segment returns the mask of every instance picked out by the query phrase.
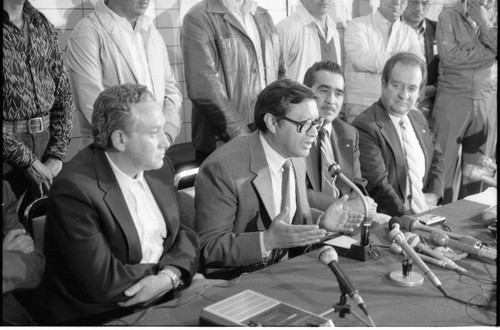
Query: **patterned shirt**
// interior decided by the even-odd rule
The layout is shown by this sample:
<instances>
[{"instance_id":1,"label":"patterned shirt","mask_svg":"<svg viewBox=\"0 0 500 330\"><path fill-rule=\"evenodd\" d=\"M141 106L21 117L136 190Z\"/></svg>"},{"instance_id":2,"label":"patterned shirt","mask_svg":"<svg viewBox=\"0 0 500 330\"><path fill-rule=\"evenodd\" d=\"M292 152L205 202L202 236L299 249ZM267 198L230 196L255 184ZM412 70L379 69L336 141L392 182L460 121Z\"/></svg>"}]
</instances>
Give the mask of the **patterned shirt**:
<instances>
[{"instance_id":1,"label":"patterned shirt","mask_svg":"<svg viewBox=\"0 0 500 330\"><path fill-rule=\"evenodd\" d=\"M3 121L15 121L50 115L50 139L44 156L63 160L66 154L71 134L74 105L68 75L64 68L62 54L54 28L46 18L26 0L23 10L25 24L29 37L29 43L26 43L23 30L18 28L11 23L7 12L3 10L3 79L2 83L3 91ZM28 167L35 161L36 157L31 151L10 132L2 131L3 144L3 160L15 167Z\"/></svg>"}]
</instances>

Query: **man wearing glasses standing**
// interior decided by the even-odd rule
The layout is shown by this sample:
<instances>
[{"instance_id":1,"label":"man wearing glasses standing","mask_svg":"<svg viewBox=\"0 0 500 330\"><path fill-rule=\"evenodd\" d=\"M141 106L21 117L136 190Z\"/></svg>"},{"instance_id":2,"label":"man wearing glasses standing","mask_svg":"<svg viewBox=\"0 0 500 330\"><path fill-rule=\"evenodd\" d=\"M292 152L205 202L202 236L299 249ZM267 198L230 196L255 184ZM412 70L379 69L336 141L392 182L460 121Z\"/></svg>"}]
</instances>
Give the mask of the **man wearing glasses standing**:
<instances>
[{"instance_id":1,"label":"man wearing glasses standing","mask_svg":"<svg viewBox=\"0 0 500 330\"><path fill-rule=\"evenodd\" d=\"M327 231L335 231L358 226L363 216L358 213L347 213L341 209L348 196L334 203L323 213L310 208L307 199L305 180L305 159L323 123L319 116L314 93L307 87L288 79L282 79L271 84L260 93L256 102L254 119L258 130L250 134L233 140L216 151L204 162L197 177L195 202L196 210L196 228L200 235L201 247L201 264L207 274L214 268L236 269L233 275L265 266L302 253L309 245L317 243L326 236Z\"/></svg>"}]
</instances>

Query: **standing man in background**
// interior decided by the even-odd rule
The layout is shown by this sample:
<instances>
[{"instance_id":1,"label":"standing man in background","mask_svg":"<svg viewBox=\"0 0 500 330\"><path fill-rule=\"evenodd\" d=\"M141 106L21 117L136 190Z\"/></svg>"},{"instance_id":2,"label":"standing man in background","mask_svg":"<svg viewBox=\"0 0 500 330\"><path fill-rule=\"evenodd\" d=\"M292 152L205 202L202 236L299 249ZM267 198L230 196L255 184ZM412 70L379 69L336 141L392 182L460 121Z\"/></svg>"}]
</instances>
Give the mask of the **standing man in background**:
<instances>
[{"instance_id":1,"label":"standing man in background","mask_svg":"<svg viewBox=\"0 0 500 330\"><path fill-rule=\"evenodd\" d=\"M277 28L283 52L284 61L288 78L301 82L305 73L310 66L316 62L329 60L336 63L341 64L341 46L339 36L335 22L331 19L329 15L332 0L301 0L301 4L294 13L277 24Z\"/></svg>"},{"instance_id":2,"label":"standing man in background","mask_svg":"<svg viewBox=\"0 0 500 330\"><path fill-rule=\"evenodd\" d=\"M2 82L3 96L2 138L3 142L3 178L9 182L17 198L27 191L19 210L21 217L27 204L46 193L50 187L54 178L60 171L68 149L72 129L71 120L74 110L73 98L68 77L63 64L63 58L55 30L46 17L33 7L29 1L21 0L4 0L3 5L3 78Z\"/></svg>"},{"instance_id":3,"label":"standing man in background","mask_svg":"<svg viewBox=\"0 0 500 330\"><path fill-rule=\"evenodd\" d=\"M270 83L285 75L279 41L275 26L267 10L257 6L254 0L203 0L192 7L185 16L181 31L181 39L188 96L192 103L192 140L196 150L196 158L200 163L212 152L221 145L238 136L248 134L252 129L248 126L253 120L254 106L259 92Z\"/></svg>"},{"instance_id":4,"label":"standing man in background","mask_svg":"<svg viewBox=\"0 0 500 330\"><path fill-rule=\"evenodd\" d=\"M75 125L80 127L80 132L75 132L74 136L82 137L78 149L79 151L92 142L91 120L94 102L100 92L112 86L127 83L136 83L145 85L153 94L157 102L162 106L166 120L164 130L167 136L169 144L173 144L180 131L181 123L180 112L182 104L182 96L170 65L167 50L163 40L151 19L144 15L150 0L98 0L95 6L95 11L84 18L76 25L69 38L67 57L70 76L77 109L77 115L74 121Z\"/></svg>"},{"instance_id":5,"label":"standing man in background","mask_svg":"<svg viewBox=\"0 0 500 330\"><path fill-rule=\"evenodd\" d=\"M473 182L461 174L466 164L476 164L483 154L496 160L497 128L497 96L498 70L497 55L498 29L496 1L463 0L454 7L446 9L441 13L437 26L437 38L440 57L438 89L433 112L433 130L445 154L445 196L443 200L447 203L480 192L481 181Z\"/></svg>"},{"instance_id":6,"label":"standing man in background","mask_svg":"<svg viewBox=\"0 0 500 330\"><path fill-rule=\"evenodd\" d=\"M400 17L407 5L407 0L381 0L378 10L371 14L354 19L347 25L345 37L346 64L345 68L346 82L346 91L344 103L340 118L350 123L360 113L377 101L381 91L380 86L381 74L386 61L393 55L399 52L412 52L423 58L421 46L416 33L412 28L401 21Z\"/></svg>"}]
</instances>

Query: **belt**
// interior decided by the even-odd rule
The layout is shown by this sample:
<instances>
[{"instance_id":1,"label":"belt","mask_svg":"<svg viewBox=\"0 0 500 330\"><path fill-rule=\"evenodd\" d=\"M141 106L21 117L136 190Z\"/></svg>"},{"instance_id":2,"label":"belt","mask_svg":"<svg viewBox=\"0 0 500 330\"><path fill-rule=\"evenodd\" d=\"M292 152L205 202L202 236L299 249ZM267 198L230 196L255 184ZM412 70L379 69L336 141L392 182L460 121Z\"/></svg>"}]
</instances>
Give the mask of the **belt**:
<instances>
[{"instance_id":1,"label":"belt","mask_svg":"<svg viewBox=\"0 0 500 330\"><path fill-rule=\"evenodd\" d=\"M10 132L14 134L17 133L23 133L36 134L42 132L50 126L50 115L45 115L47 116L33 118L26 120L10 121L12 122L6 121L2 121L3 132Z\"/></svg>"}]
</instances>

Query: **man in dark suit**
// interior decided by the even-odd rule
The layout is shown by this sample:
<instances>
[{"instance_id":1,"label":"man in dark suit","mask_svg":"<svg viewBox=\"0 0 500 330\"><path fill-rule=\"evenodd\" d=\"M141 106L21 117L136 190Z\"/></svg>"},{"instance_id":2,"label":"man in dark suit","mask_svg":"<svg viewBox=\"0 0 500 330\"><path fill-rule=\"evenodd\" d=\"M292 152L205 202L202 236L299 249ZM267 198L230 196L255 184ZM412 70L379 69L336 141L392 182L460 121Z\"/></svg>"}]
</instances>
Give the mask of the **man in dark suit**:
<instances>
[{"instance_id":1,"label":"man in dark suit","mask_svg":"<svg viewBox=\"0 0 500 330\"><path fill-rule=\"evenodd\" d=\"M438 73L439 60L436 41L436 22L425 18L425 14L432 1L430 0L410 0L406 8L401 17L404 22L415 30L418 36L420 42L423 48L427 66L427 78L426 85L423 91L424 94L418 104L418 107L423 113L428 120L432 110L436 92Z\"/></svg>"},{"instance_id":2,"label":"man in dark suit","mask_svg":"<svg viewBox=\"0 0 500 330\"><path fill-rule=\"evenodd\" d=\"M327 134L328 138L322 143L333 152L329 154L333 159L328 160L327 164L333 161L339 165L343 174L355 184L366 195L366 180L362 178L359 159L359 134L353 126L339 119L338 115L342 107L344 94L345 79L342 67L336 63L329 61L321 61L313 64L306 72L304 79L304 84L312 89L315 94L320 117L325 120L320 134ZM338 179L334 183L336 189L334 194L324 188L329 184L322 179L323 175L331 177L327 171L327 166L322 166L323 158L329 156L321 153L322 142L319 135L306 159L307 169L308 197L310 205L321 210L325 210L340 196L348 194L350 199L345 204L361 214L364 210L360 199L350 186L343 181ZM377 204L367 195L366 197L372 216L376 211Z\"/></svg>"},{"instance_id":3,"label":"man in dark suit","mask_svg":"<svg viewBox=\"0 0 500 330\"><path fill-rule=\"evenodd\" d=\"M358 129L360 136L360 158L362 174L368 181L367 190L377 203L379 212L394 216L405 214L419 213L437 205L443 194L444 184L444 161L443 154L428 126L427 121L419 111L413 110L426 74L425 63L415 55L408 53L399 53L390 58L384 67L382 75L382 94L380 99L356 118L352 125ZM414 163L409 161L415 159Z\"/></svg>"},{"instance_id":4,"label":"man in dark suit","mask_svg":"<svg viewBox=\"0 0 500 330\"><path fill-rule=\"evenodd\" d=\"M202 165L196 180L195 189L196 226L200 235L201 253L201 264L207 268L237 268L242 271L251 267L255 269L280 261L289 247L288 256L292 257L304 251L309 245L317 243L330 231L357 227L362 219L362 214L343 212L342 206L348 196L343 197L324 212L311 209L307 200L305 181L305 160L323 122L319 117L314 93L306 86L288 79L282 79L271 84L259 94L255 108L255 123L258 130L248 135L236 138L214 152Z\"/></svg>"},{"instance_id":5,"label":"man in dark suit","mask_svg":"<svg viewBox=\"0 0 500 330\"><path fill-rule=\"evenodd\" d=\"M145 86L127 84L113 87L102 92L95 102L92 119L94 143L77 154L65 167L55 181L49 195L45 240L45 252L47 260L46 276L44 280L47 289L46 302L48 324L68 321L114 310L147 305L168 297L176 289L189 284L197 268L199 253L198 235L180 222L177 198L173 185L174 169L164 152L170 147L162 128L166 120L160 106Z\"/></svg>"}]
</instances>

